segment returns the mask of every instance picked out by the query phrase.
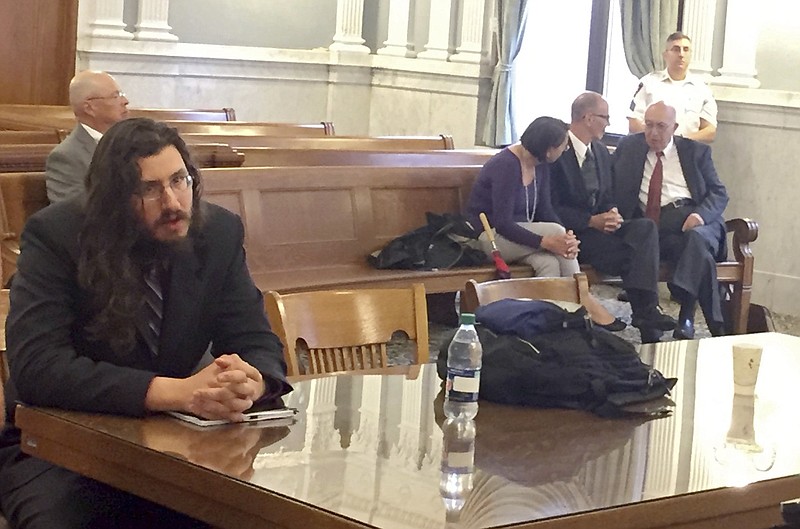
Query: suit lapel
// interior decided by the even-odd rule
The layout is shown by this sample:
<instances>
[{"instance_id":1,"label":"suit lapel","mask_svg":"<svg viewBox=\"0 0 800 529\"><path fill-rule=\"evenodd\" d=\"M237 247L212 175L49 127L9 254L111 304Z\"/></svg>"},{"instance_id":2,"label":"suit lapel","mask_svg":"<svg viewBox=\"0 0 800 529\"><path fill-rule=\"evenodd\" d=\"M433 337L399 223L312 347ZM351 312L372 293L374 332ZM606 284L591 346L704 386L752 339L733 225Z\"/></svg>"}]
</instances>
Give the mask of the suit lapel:
<instances>
[{"instance_id":1,"label":"suit lapel","mask_svg":"<svg viewBox=\"0 0 800 529\"><path fill-rule=\"evenodd\" d=\"M698 176L695 165L692 158L692 153L690 152L690 145L679 137L675 137L674 140L684 178L689 189L693 201L698 204L702 202L703 192L699 187L701 179Z\"/></svg>"},{"instance_id":2,"label":"suit lapel","mask_svg":"<svg viewBox=\"0 0 800 529\"><path fill-rule=\"evenodd\" d=\"M81 146L85 154L91 159L96 148L97 143L89 134L81 124L78 124L75 131L76 138Z\"/></svg>"}]
</instances>

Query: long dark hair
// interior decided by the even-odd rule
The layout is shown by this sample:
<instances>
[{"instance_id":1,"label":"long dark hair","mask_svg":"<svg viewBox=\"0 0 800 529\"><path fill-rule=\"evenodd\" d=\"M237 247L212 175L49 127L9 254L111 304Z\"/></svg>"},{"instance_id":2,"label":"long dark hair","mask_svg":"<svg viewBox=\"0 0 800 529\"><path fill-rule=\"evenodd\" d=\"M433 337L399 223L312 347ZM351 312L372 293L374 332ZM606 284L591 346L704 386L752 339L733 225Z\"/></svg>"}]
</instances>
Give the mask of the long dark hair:
<instances>
[{"instance_id":1,"label":"long dark hair","mask_svg":"<svg viewBox=\"0 0 800 529\"><path fill-rule=\"evenodd\" d=\"M202 182L200 173L192 162L185 143L173 127L146 118L135 118L118 122L106 132L97 146L85 181L87 196L85 207L85 219L79 236L80 252L78 263L78 280L81 287L88 291L95 316L86 328L93 339L108 342L114 351L122 355L131 352L136 340L136 320L143 304L143 257L137 249L148 236L134 206L141 183L141 173L137 160L158 154L170 144L176 148L193 180L193 229L201 220L200 198L202 193Z\"/></svg>"},{"instance_id":2,"label":"long dark hair","mask_svg":"<svg viewBox=\"0 0 800 529\"><path fill-rule=\"evenodd\" d=\"M542 116L535 119L527 128L522 135L520 140L523 147L535 157L540 162L546 162L548 149L558 147L565 141L569 127L566 123L556 118L546 116Z\"/></svg>"}]
</instances>

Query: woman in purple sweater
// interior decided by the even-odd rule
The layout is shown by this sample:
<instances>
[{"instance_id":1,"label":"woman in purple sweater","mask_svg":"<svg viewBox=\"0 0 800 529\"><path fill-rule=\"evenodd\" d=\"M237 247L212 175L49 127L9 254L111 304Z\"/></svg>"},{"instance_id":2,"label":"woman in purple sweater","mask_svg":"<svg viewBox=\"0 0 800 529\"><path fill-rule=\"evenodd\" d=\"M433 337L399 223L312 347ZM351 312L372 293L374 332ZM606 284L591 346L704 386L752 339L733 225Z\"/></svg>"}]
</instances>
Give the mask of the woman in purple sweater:
<instances>
[{"instance_id":1,"label":"woman in purple sweater","mask_svg":"<svg viewBox=\"0 0 800 529\"><path fill-rule=\"evenodd\" d=\"M530 124L518 142L502 150L484 165L472 189L466 213L475 226L482 226L478 215L484 211L496 233L496 243L506 262L525 262L533 268L536 276L547 277L570 277L580 269L577 259L579 242L571 230L566 232L550 202L549 164L557 160L567 146L568 125L562 121L551 117L539 117ZM610 330L622 330L626 325L612 315L591 295L586 307L594 322ZM479 239L482 249L490 256L492 249L487 234L483 232Z\"/></svg>"}]
</instances>

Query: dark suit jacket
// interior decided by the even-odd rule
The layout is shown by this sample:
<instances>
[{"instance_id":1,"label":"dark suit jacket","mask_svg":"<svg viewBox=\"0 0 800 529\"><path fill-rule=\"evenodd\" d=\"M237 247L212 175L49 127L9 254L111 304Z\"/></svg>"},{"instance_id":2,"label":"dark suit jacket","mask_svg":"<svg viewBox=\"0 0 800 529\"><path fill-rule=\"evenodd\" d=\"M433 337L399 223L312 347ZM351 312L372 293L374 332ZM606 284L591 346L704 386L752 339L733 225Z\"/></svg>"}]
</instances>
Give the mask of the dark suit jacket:
<instances>
[{"instance_id":1,"label":"dark suit jacket","mask_svg":"<svg viewBox=\"0 0 800 529\"><path fill-rule=\"evenodd\" d=\"M590 197L585 185L582 173L573 148L566 150L556 162L551 165L551 182L552 204L557 214L566 228L577 232L587 229L590 217L595 214L608 211L616 205L613 195L611 165L611 158L605 145L596 140L591 142L591 149L597 163L598 191L596 203L592 206L590 202Z\"/></svg>"},{"instance_id":2,"label":"dark suit jacket","mask_svg":"<svg viewBox=\"0 0 800 529\"><path fill-rule=\"evenodd\" d=\"M723 213L729 199L724 185L719 179L712 160L710 147L697 141L675 136L674 140L685 179L695 205L694 212L699 214L707 225L719 223L724 226ZM614 154L613 163L613 182L619 213L625 218L633 218L642 216L639 200L639 195L645 162L649 148L642 132L623 138L619 143Z\"/></svg>"},{"instance_id":3,"label":"dark suit jacket","mask_svg":"<svg viewBox=\"0 0 800 529\"><path fill-rule=\"evenodd\" d=\"M286 370L280 341L270 330L265 314L262 295L253 283L246 267L243 246L243 227L239 218L223 208L205 203L206 223L190 232L194 248L172 259L171 272L165 292L165 302L159 355L155 358L141 338L130 355L123 358L113 353L107 343L92 340L84 328L95 312L88 302L88 293L79 286L76 275L79 251L78 234L83 221L82 202L77 198L49 206L31 217L21 237L21 253L11 292L11 307L7 322L7 347L11 376L6 392L7 410L17 400L34 405L104 413L140 416L145 414L145 396L153 378L158 375L181 378L188 376L209 347L213 356L235 352L265 375L281 381L283 394L291 389L284 379ZM18 432L8 422L0 437L0 493L45 469L34 458L16 463Z\"/></svg>"},{"instance_id":4,"label":"dark suit jacket","mask_svg":"<svg viewBox=\"0 0 800 529\"><path fill-rule=\"evenodd\" d=\"M97 143L79 123L73 130L60 144L56 146L47 158L45 171L46 177L47 196L51 203L58 202L79 194L83 193L85 187L84 183Z\"/></svg>"}]
</instances>

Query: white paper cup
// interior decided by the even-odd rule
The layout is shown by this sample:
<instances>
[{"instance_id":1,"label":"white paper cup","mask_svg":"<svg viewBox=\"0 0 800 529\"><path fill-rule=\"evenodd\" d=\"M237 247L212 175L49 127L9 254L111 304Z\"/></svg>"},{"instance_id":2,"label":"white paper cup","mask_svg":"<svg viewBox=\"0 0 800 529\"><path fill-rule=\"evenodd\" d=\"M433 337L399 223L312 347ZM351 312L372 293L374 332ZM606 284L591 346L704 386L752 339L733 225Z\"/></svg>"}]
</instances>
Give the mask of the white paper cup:
<instances>
[{"instance_id":1,"label":"white paper cup","mask_svg":"<svg viewBox=\"0 0 800 529\"><path fill-rule=\"evenodd\" d=\"M741 343L733 345L733 368L734 390L735 394L744 395L754 395L762 354L762 346L753 344Z\"/></svg>"}]
</instances>

